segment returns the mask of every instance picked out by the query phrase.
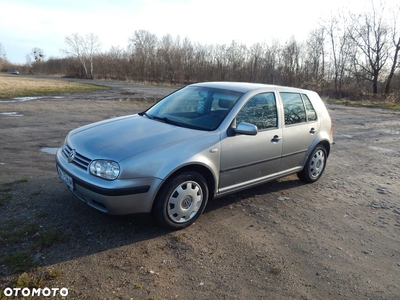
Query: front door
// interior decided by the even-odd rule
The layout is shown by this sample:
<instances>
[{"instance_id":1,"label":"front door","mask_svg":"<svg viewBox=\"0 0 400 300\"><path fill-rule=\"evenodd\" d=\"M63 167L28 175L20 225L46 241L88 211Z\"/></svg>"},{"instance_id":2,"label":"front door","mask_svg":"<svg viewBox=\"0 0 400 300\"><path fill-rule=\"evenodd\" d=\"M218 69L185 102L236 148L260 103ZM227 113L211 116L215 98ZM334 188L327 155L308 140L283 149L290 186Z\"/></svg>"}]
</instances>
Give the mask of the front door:
<instances>
[{"instance_id":1,"label":"front door","mask_svg":"<svg viewBox=\"0 0 400 300\"><path fill-rule=\"evenodd\" d=\"M251 98L240 111L236 117L236 124L244 122L256 125L258 129L258 133L254 136L250 135L238 134L228 137L221 141L221 162L219 188L220 193L252 184L264 179L271 175L279 171L279 165L282 147L282 130L278 125L278 118L276 104L275 94L272 92L260 94Z\"/></svg>"}]
</instances>

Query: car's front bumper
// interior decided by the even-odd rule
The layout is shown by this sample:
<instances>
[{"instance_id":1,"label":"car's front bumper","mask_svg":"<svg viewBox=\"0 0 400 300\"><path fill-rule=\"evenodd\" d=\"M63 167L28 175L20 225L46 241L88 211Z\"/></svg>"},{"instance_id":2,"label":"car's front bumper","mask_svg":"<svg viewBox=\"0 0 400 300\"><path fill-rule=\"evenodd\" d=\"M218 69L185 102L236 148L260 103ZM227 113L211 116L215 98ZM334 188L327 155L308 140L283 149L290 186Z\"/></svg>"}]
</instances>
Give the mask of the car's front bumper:
<instances>
[{"instance_id":1,"label":"car's front bumper","mask_svg":"<svg viewBox=\"0 0 400 300\"><path fill-rule=\"evenodd\" d=\"M59 149L56 156L56 165L59 176L66 184L75 196L90 206L105 213L115 215L120 215L136 213L146 213L151 212L154 198L162 182L160 179L152 177L148 178L141 178L125 180L116 180L110 181L95 177L84 170L82 170L69 163L63 156Z\"/></svg>"}]
</instances>

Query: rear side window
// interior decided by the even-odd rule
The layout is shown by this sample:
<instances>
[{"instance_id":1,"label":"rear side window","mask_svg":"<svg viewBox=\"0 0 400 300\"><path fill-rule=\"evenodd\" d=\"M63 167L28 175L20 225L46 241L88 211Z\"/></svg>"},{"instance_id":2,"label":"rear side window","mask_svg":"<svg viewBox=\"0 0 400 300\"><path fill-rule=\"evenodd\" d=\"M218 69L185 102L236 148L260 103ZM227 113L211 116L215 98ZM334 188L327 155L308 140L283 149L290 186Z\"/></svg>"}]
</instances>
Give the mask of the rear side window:
<instances>
[{"instance_id":1,"label":"rear side window","mask_svg":"<svg viewBox=\"0 0 400 300\"><path fill-rule=\"evenodd\" d=\"M271 128L276 128L278 123L276 103L275 94L272 92L266 93L259 94L255 96L248 100L248 101L238 114L236 118L236 123L245 122L250 123L256 125L259 130L263 130Z\"/></svg>"},{"instance_id":2,"label":"rear side window","mask_svg":"<svg viewBox=\"0 0 400 300\"><path fill-rule=\"evenodd\" d=\"M306 122L312 122L317 120L317 116L314 108L310 100L306 94L291 93L285 92L280 93L282 100L285 117L285 125L289 125Z\"/></svg>"},{"instance_id":3,"label":"rear side window","mask_svg":"<svg viewBox=\"0 0 400 300\"><path fill-rule=\"evenodd\" d=\"M303 101L301 97L301 94L295 93L281 92L280 95L281 97L284 110L285 120L285 125L290 125L299 123L306 122L306 113Z\"/></svg>"}]
</instances>

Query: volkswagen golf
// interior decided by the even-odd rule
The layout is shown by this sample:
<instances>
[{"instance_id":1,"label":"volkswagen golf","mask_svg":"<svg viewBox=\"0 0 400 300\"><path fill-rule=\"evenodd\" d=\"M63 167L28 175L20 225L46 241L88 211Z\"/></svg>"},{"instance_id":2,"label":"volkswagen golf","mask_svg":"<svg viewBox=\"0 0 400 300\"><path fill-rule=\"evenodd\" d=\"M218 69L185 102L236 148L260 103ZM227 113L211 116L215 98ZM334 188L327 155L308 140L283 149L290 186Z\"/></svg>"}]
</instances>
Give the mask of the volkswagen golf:
<instances>
[{"instance_id":1,"label":"volkswagen golf","mask_svg":"<svg viewBox=\"0 0 400 300\"><path fill-rule=\"evenodd\" d=\"M263 84L223 82L209 82L189 85L172 93L145 111L135 114L102 121L78 128L70 132L56 154L56 166L59 176L75 196L90 206L102 212L114 215L138 213L152 213L163 226L173 229L182 229L196 221L203 211L208 201L289 175L296 173L299 179L307 183L316 182L324 172L333 141L332 124L328 111L317 93L308 90Z\"/></svg>"}]
</instances>

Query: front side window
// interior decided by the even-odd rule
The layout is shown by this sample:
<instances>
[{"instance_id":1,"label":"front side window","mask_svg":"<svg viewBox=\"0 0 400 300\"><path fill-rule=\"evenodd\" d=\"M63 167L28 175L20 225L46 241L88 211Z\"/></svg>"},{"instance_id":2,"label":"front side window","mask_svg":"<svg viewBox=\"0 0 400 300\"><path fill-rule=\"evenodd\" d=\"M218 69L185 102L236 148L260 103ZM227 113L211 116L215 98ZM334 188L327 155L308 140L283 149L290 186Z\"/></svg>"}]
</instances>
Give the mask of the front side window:
<instances>
[{"instance_id":1,"label":"front side window","mask_svg":"<svg viewBox=\"0 0 400 300\"><path fill-rule=\"evenodd\" d=\"M258 130L262 130L272 128L276 128L278 123L276 104L275 96L273 92L259 94L251 98L239 112L236 118L236 124L239 124L241 122L245 122L250 123L257 126Z\"/></svg>"},{"instance_id":2,"label":"front side window","mask_svg":"<svg viewBox=\"0 0 400 300\"><path fill-rule=\"evenodd\" d=\"M289 125L301 123L307 121L306 118L306 113L304 104L301 95L297 93L281 92L280 95L281 97L284 110L285 120L285 125Z\"/></svg>"}]
</instances>

